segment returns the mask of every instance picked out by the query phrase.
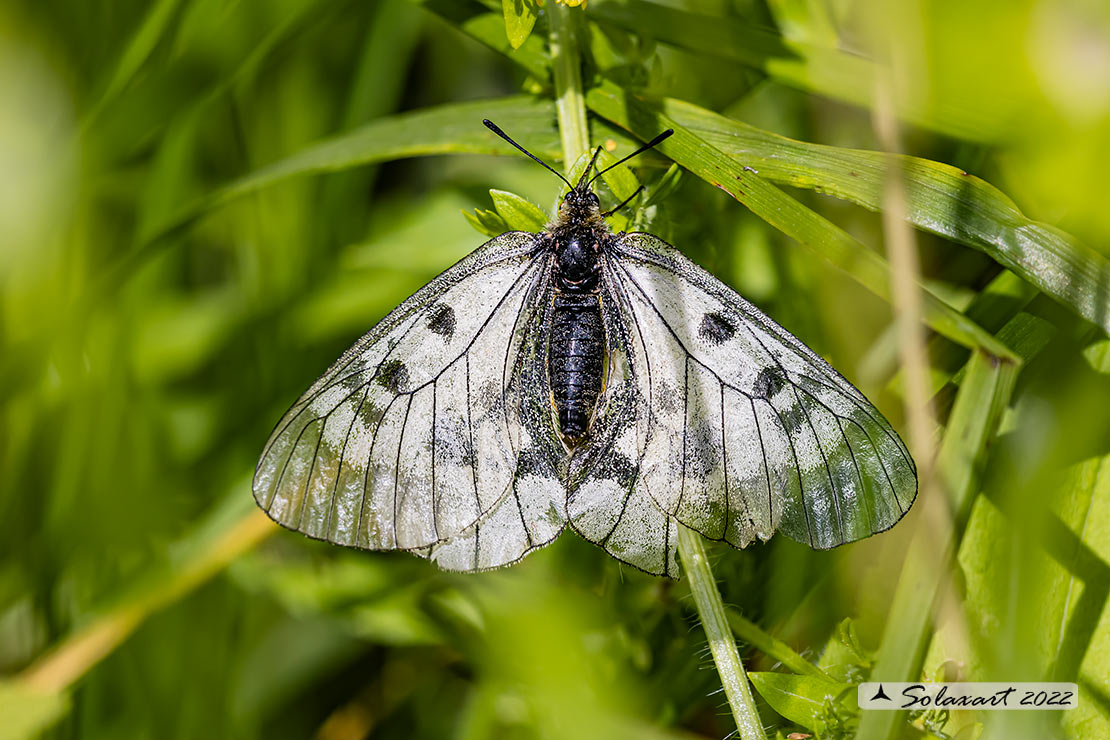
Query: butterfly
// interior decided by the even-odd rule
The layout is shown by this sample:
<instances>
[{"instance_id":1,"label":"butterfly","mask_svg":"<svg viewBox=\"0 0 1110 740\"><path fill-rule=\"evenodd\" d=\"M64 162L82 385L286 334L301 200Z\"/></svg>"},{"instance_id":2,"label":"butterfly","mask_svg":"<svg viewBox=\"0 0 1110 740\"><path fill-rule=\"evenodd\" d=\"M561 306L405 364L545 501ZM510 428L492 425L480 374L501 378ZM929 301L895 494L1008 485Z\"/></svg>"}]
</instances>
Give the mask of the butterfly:
<instances>
[{"instance_id":1,"label":"butterfly","mask_svg":"<svg viewBox=\"0 0 1110 740\"><path fill-rule=\"evenodd\" d=\"M604 219L622 206L603 212L591 186L599 148L575 185L486 120L484 125L562 179L568 187L552 223L541 233L512 231L493 238L409 297L342 355L283 415L265 446L252 483L256 502L278 524L331 543L373 550L407 550L452 571L480 571L505 566L552 542L567 526L621 561L653 574L677 577L677 527L685 526L739 548L778 532L817 549L829 548L889 529L905 514L917 495L916 467L902 440L875 406L818 355L719 280L651 233L612 233ZM673 132L667 131L611 167L656 145Z\"/></svg>"}]
</instances>

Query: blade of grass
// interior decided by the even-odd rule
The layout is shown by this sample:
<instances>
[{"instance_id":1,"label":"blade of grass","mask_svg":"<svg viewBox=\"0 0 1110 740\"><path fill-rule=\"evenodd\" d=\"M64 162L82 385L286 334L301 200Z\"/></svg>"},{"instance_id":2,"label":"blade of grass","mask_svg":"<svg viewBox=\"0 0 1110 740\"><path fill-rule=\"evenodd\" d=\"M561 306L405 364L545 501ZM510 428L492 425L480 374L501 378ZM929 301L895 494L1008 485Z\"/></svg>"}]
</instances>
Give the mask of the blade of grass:
<instances>
[{"instance_id":1,"label":"blade of grass","mask_svg":"<svg viewBox=\"0 0 1110 740\"><path fill-rule=\"evenodd\" d=\"M812 249L841 269L879 297L891 300L889 268L884 260L842 229L757 176L752 168L741 165L659 111L657 107L624 92L611 83L605 83L587 93L587 105L597 113L646 140L665 128L675 128L675 134L658 147L661 152L703 179L727 192L771 225ZM969 348L980 347L996 357L1014 359L1013 354L990 334L924 288L922 292L924 317L930 327L955 342Z\"/></svg>"},{"instance_id":2,"label":"blade of grass","mask_svg":"<svg viewBox=\"0 0 1110 740\"><path fill-rule=\"evenodd\" d=\"M136 75L164 35L167 28L175 16L181 0L160 0L152 5L122 54L110 79L105 86L102 94L86 115L82 124L82 129L86 129L106 106L119 94Z\"/></svg>"},{"instance_id":3,"label":"blade of grass","mask_svg":"<svg viewBox=\"0 0 1110 740\"><path fill-rule=\"evenodd\" d=\"M105 271L98 296L111 291L144 259L207 213L233 200L294 177L334 172L399 158L453 153L506 154L511 150L479 124L484 117L493 118L511 128L539 157L557 158L560 151L551 122L551 105L525 96L507 98L446 105L379 119L346 133L322 141L281 160L262 167L210 192L201 199L178 211L158 227L151 229L149 237L127 256Z\"/></svg>"},{"instance_id":4,"label":"blade of grass","mask_svg":"<svg viewBox=\"0 0 1110 740\"><path fill-rule=\"evenodd\" d=\"M764 740L765 736L747 676L739 656L722 601L699 533L679 524L678 531L678 549L703 627L706 633L713 658L736 723L739 736L742 740Z\"/></svg>"},{"instance_id":5,"label":"blade of grass","mask_svg":"<svg viewBox=\"0 0 1110 740\"><path fill-rule=\"evenodd\" d=\"M1110 331L1110 261L1063 231L1027 218L1008 197L986 182L952 166L915 157L896 155L906 180L906 220L919 228L981 251L1082 316ZM669 99L663 102L662 112L720 150L758 171L760 176L780 184L809 189L849 201L873 211L882 211L882 180L886 155L880 152L826 146L794 140L758 129L681 100Z\"/></svg>"}]
</instances>

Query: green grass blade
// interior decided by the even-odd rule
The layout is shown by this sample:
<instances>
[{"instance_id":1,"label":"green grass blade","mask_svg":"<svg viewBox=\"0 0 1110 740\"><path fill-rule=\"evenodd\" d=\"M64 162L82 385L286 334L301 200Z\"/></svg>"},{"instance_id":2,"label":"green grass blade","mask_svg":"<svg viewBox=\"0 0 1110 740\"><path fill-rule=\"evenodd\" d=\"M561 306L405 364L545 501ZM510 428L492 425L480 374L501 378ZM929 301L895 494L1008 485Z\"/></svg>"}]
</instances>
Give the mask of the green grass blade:
<instances>
[{"instance_id":1,"label":"green grass blade","mask_svg":"<svg viewBox=\"0 0 1110 740\"><path fill-rule=\"evenodd\" d=\"M986 182L952 166L915 157L898 156L906 181L907 220L918 228L978 249L1088 320L1110 331L1110 261L1063 231L1027 218L1008 197ZM882 209L882 179L888 156L880 152L826 146L798 141L767 132L682 101L668 99L663 108L666 115L773 182L813 190L856 203L874 212Z\"/></svg>"},{"instance_id":2,"label":"green grass blade","mask_svg":"<svg viewBox=\"0 0 1110 740\"><path fill-rule=\"evenodd\" d=\"M481 119L488 117L513 130L515 135L530 143L530 149L539 156L554 162L560 155L558 135L552 124L553 105L527 96L451 104L379 119L349 132L326 139L285 158L264 166L210 192L201 199L179 210L159 225L151 227L136 249L104 270L94 288L79 301L80 305L89 305L113 290L145 260L206 214L236 199L292 178L341 171L398 158L456 153L507 154L516 152L481 126Z\"/></svg>"},{"instance_id":3,"label":"green grass blade","mask_svg":"<svg viewBox=\"0 0 1110 740\"><path fill-rule=\"evenodd\" d=\"M877 296L890 300L889 267L883 258L871 251L845 231L760 178L752 168L740 164L687 129L667 117L656 107L625 93L612 84L605 83L587 93L587 103L595 112L646 140L665 128L675 128L675 135L658 146L661 152L711 184L727 192L771 225L812 249L854 278ZM937 332L966 347L981 347L994 356L1012 358L1012 353L988 332L923 288L923 299L926 323Z\"/></svg>"},{"instance_id":4,"label":"green grass blade","mask_svg":"<svg viewBox=\"0 0 1110 740\"><path fill-rule=\"evenodd\" d=\"M126 87L139 71L163 36L168 26L175 16L180 0L159 0L149 10L121 57L101 96L86 118L86 122L90 121Z\"/></svg>"},{"instance_id":5,"label":"green grass blade","mask_svg":"<svg viewBox=\"0 0 1110 740\"><path fill-rule=\"evenodd\" d=\"M339 171L368 164L406 157L459 153L499 154L507 152L507 146L481 125L482 118L489 118L512 130L515 137L528 142L531 150L539 156L555 160L559 151L557 143L550 138L554 132L550 119L551 105L524 96L501 99L451 104L377 120L348 133L333 137L247 175L215 191L207 202L209 208L292 177Z\"/></svg>"},{"instance_id":6,"label":"green grass blade","mask_svg":"<svg viewBox=\"0 0 1110 740\"><path fill-rule=\"evenodd\" d=\"M522 96L493 100L451 104L376 120L350 132L329 138L276 162L266 165L211 192L201 201L181 211L153 232L150 242L160 240L206 213L235 199L292 178L344 170L399 158L453 153L504 154L508 147L481 126L481 120L488 117L513 130L515 135L530 143L531 150L539 156L552 160L558 159L560 150L556 132L551 123L552 105Z\"/></svg>"}]
</instances>

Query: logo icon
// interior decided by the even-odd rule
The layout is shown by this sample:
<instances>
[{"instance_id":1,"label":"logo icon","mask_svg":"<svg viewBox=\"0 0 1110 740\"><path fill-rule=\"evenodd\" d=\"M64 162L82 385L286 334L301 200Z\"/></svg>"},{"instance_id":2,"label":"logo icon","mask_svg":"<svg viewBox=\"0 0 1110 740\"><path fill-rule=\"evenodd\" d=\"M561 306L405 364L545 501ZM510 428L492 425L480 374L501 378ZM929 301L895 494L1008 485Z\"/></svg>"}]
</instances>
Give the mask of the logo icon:
<instances>
[{"instance_id":1,"label":"logo icon","mask_svg":"<svg viewBox=\"0 0 1110 740\"><path fill-rule=\"evenodd\" d=\"M884 692L883 685L880 683L877 691L874 696L870 697L872 701L883 699L881 700L891 701L890 697Z\"/></svg>"}]
</instances>

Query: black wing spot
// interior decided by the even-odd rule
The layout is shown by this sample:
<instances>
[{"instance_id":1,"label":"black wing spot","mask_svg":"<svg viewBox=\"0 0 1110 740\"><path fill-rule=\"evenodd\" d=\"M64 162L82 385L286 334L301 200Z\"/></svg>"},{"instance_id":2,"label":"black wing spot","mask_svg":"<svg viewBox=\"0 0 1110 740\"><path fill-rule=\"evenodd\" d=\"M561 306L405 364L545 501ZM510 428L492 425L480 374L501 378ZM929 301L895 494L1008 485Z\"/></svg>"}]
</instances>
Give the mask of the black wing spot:
<instances>
[{"instance_id":1,"label":"black wing spot","mask_svg":"<svg viewBox=\"0 0 1110 740\"><path fill-rule=\"evenodd\" d=\"M409 374L408 370L402 361L394 359L386 362L379 366L377 374L376 382L390 391L396 394L402 393L409 381Z\"/></svg>"},{"instance_id":2,"label":"black wing spot","mask_svg":"<svg viewBox=\"0 0 1110 740\"><path fill-rule=\"evenodd\" d=\"M456 328L456 318L454 310L448 304L439 304L433 311L428 321L428 328L433 332L441 336L446 340L450 340Z\"/></svg>"},{"instance_id":3,"label":"black wing spot","mask_svg":"<svg viewBox=\"0 0 1110 740\"><path fill-rule=\"evenodd\" d=\"M786 382L781 370L776 367L766 367L758 373L753 389L753 392L756 397L764 399L769 399L775 395L785 386Z\"/></svg>"},{"instance_id":4,"label":"black wing spot","mask_svg":"<svg viewBox=\"0 0 1110 740\"><path fill-rule=\"evenodd\" d=\"M733 337L737 330L734 324L722 314L710 311L703 316L699 329L699 336L711 345L719 345Z\"/></svg>"}]
</instances>

